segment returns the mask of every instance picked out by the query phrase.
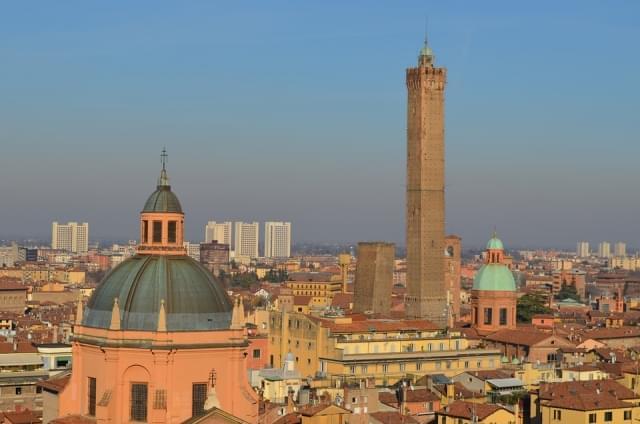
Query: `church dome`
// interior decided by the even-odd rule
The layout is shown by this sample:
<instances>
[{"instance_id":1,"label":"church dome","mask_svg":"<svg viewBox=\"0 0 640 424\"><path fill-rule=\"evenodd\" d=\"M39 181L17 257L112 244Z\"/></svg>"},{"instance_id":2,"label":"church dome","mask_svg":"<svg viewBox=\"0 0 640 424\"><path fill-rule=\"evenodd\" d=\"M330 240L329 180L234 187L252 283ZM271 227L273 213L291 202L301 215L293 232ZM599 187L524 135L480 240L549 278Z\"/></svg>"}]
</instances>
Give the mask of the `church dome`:
<instances>
[{"instance_id":1,"label":"church dome","mask_svg":"<svg viewBox=\"0 0 640 424\"><path fill-rule=\"evenodd\" d=\"M215 280L211 273L196 261L185 255L137 255L126 260L112 270L95 290L86 307L82 322L84 326L99 328L110 328L115 299L117 299L120 316L120 330L157 331L162 301L165 309L167 331L192 331L226 329L230 327L233 306L225 291Z\"/></svg>"},{"instance_id":2,"label":"church dome","mask_svg":"<svg viewBox=\"0 0 640 424\"><path fill-rule=\"evenodd\" d=\"M499 238L494 235L488 242L486 246L487 249L498 250L504 250L504 246L502 242Z\"/></svg>"},{"instance_id":3,"label":"church dome","mask_svg":"<svg viewBox=\"0 0 640 424\"><path fill-rule=\"evenodd\" d=\"M473 290L492 291L516 291L515 280L512 273L506 265L495 263L490 263L482 266L474 278Z\"/></svg>"},{"instance_id":4,"label":"church dome","mask_svg":"<svg viewBox=\"0 0 640 424\"><path fill-rule=\"evenodd\" d=\"M142 212L147 213L182 213L181 205L176 195L171 190L169 185L158 185L157 189L150 195L145 204Z\"/></svg>"}]
</instances>

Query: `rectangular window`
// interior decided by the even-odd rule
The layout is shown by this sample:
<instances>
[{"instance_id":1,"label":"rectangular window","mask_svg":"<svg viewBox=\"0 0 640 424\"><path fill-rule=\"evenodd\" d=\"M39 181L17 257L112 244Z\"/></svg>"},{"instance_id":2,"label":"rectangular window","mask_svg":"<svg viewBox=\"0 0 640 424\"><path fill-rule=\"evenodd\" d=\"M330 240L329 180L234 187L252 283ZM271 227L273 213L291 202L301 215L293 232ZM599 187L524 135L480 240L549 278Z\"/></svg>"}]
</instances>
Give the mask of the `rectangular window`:
<instances>
[{"instance_id":1,"label":"rectangular window","mask_svg":"<svg viewBox=\"0 0 640 424\"><path fill-rule=\"evenodd\" d=\"M422 369L422 364L423 363L419 362L417 363L416 364L416 370L419 371Z\"/></svg>"},{"instance_id":2,"label":"rectangular window","mask_svg":"<svg viewBox=\"0 0 640 424\"><path fill-rule=\"evenodd\" d=\"M142 242L145 243L149 242L148 241L148 222L149 221L145 220L143 222L143 238Z\"/></svg>"},{"instance_id":3,"label":"rectangular window","mask_svg":"<svg viewBox=\"0 0 640 424\"><path fill-rule=\"evenodd\" d=\"M162 241L162 222L160 221L153 221L153 243L161 243Z\"/></svg>"},{"instance_id":4,"label":"rectangular window","mask_svg":"<svg viewBox=\"0 0 640 424\"><path fill-rule=\"evenodd\" d=\"M130 411L130 420L132 421L147 422L147 408L148 392L148 388L146 383L132 383L131 388Z\"/></svg>"},{"instance_id":5,"label":"rectangular window","mask_svg":"<svg viewBox=\"0 0 640 424\"><path fill-rule=\"evenodd\" d=\"M194 383L192 386L192 416L198 416L204 414L204 406L207 396L207 383Z\"/></svg>"},{"instance_id":6,"label":"rectangular window","mask_svg":"<svg viewBox=\"0 0 640 424\"><path fill-rule=\"evenodd\" d=\"M630 410L625 410L624 413L624 420L631 420L632 418L632 411Z\"/></svg>"},{"instance_id":7,"label":"rectangular window","mask_svg":"<svg viewBox=\"0 0 640 424\"><path fill-rule=\"evenodd\" d=\"M382 367L384 373L387 373L388 371L388 364L383 364Z\"/></svg>"},{"instance_id":8,"label":"rectangular window","mask_svg":"<svg viewBox=\"0 0 640 424\"><path fill-rule=\"evenodd\" d=\"M406 364L404 363L400 363L399 366L400 371L405 371L406 367Z\"/></svg>"},{"instance_id":9,"label":"rectangular window","mask_svg":"<svg viewBox=\"0 0 640 424\"><path fill-rule=\"evenodd\" d=\"M606 411L604 414L604 421L606 422L610 422L612 421L612 417L613 413L612 411Z\"/></svg>"},{"instance_id":10,"label":"rectangular window","mask_svg":"<svg viewBox=\"0 0 640 424\"><path fill-rule=\"evenodd\" d=\"M499 322L501 326L503 326L507 325L507 308L500 308L499 313Z\"/></svg>"},{"instance_id":11,"label":"rectangular window","mask_svg":"<svg viewBox=\"0 0 640 424\"><path fill-rule=\"evenodd\" d=\"M17 395L21 395L22 393L22 388L20 387L16 387L15 390L15 394Z\"/></svg>"},{"instance_id":12,"label":"rectangular window","mask_svg":"<svg viewBox=\"0 0 640 424\"><path fill-rule=\"evenodd\" d=\"M487 325L491 325L492 323L492 308L484 308L484 324Z\"/></svg>"},{"instance_id":13,"label":"rectangular window","mask_svg":"<svg viewBox=\"0 0 640 424\"><path fill-rule=\"evenodd\" d=\"M597 422L596 419L596 413L590 413L588 417L588 420L589 424L593 424Z\"/></svg>"},{"instance_id":14,"label":"rectangular window","mask_svg":"<svg viewBox=\"0 0 640 424\"><path fill-rule=\"evenodd\" d=\"M88 377L88 415L95 416L96 412L96 379L92 377Z\"/></svg>"},{"instance_id":15,"label":"rectangular window","mask_svg":"<svg viewBox=\"0 0 640 424\"><path fill-rule=\"evenodd\" d=\"M261 353L260 349L254 349L253 352L253 358L255 359L259 359L261 357Z\"/></svg>"},{"instance_id":16,"label":"rectangular window","mask_svg":"<svg viewBox=\"0 0 640 424\"><path fill-rule=\"evenodd\" d=\"M168 242L171 243L176 243L177 226L177 222L175 221L169 221L168 224Z\"/></svg>"},{"instance_id":17,"label":"rectangular window","mask_svg":"<svg viewBox=\"0 0 640 424\"><path fill-rule=\"evenodd\" d=\"M366 374L368 371L368 366L366 365L362 365L361 368L361 373Z\"/></svg>"},{"instance_id":18,"label":"rectangular window","mask_svg":"<svg viewBox=\"0 0 640 424\"><path fill-rule=\"evenodd\" d=\"M350 366L350 374L352 374L352 375L356 373L356 367L354 366Z\"/></svg>"}]
</instances>

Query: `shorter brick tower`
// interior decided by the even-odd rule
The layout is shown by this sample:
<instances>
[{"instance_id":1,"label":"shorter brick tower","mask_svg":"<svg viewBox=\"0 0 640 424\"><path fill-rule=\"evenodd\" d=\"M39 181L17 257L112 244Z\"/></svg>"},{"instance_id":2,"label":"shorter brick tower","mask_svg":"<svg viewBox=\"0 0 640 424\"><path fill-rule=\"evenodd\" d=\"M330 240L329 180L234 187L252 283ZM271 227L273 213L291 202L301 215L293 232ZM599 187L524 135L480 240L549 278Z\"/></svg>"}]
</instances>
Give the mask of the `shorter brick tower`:
<instances>
[{"instance_id":1,"label":"shorter brick tower","mask_svg":"<svg viewBox=\"0 0 640 424\"><path fill-rule=\"evenodd\" d=\"M472 324L482 336L502 329L516 329L516 310L517 296L515 282L512 272L504 262L504 245L494 234L487 244L485 264L480 268L475 277L471 295L472 315Z\"/></svg>"},{"instance_id":2,"label":"shorter brick tower","mask_svg":"<svg viewBox=\"0 0 640 424\"><path fill-rule=\"evenodd\" d=\"M376 242L359 242L354 291L354 312L380 314L388 314L390 310L393 280L393 272L395 253L395 247L394 243Z\"/></svg>"}]
</instances>

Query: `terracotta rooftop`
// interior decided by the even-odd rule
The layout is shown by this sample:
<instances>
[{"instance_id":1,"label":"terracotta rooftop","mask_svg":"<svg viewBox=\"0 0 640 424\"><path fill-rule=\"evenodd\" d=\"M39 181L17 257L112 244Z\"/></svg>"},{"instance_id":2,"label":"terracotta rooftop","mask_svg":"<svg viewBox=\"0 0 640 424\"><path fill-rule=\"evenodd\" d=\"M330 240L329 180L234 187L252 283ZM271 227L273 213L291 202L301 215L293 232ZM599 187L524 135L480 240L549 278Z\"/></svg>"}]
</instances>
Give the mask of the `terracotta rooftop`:
<instances>
[{"instance_id":1,"label":"terracotta rooftop","mask_svg":"<svg viewBox=\"0 0 640 424\"><path fill-rule=\"evenodd\" d=\"M455 401L445 408L438 411L438 414L457 418L461 418L471 420L474 414L479 420L483 420L492 414L504 408L493 404L484 404L461 401Z\"/></svg>"},{"instance_id":2,"label":"terracotta rooftop","mask_svg":"<svg viewBox=\"0 0 640 424\"><path fill-rule=\"evenodd\" d=\"M19 342L15 344L10 342L0 343L0 354L15 353L37 353L38 351L36 347L32 344L28 342Z\"/></svg>"},{"instance_id":3,"label":"terracotta rooftop","mask_svg":"<svg viewBox=\"0 0 640 424\"><path fill-rule=\"evenodd\" d=\"M521 345L522 346L532 346L554 336L548 332L544 332L531 329L502 329L485 337L487 340L504 343Z\"/></svg>"},{"instance_id":4,"label":"terracotta rooftop","mask_svg":"<svg viewBox=\"0 0 640 424\"><path fill-rule=\"evenodd\" d=\"M28 409L20 411L13 411L3 412L4 416L4 424L38 424L42 422L41 413L36 413Z\"/></svg>"},{"instance_id":5,"label":"terracotta rooftop","mask_svg":"<svg viewBox=\"0 0 640 424\"><path fill-rule=\"evenodd\" d=\"M47 380L39 381L38 385L51 392L58 393L66 387L69 382L71 377L71 373L67 373L61 377L52 378Z\"/></svg>"},{"instance_id":6,"label":"terracotta rooftop","mask_svg":"<svg viewBox=\"0 0 640 424\"><path fill-rule=\"evenodd\" d=\"M350 414L352 412L337 405L325 403L319 403L321 404L306 407L302 408L298 411L302 416L311 417L316 415L328 408L334 407L339 409L345 414Z\"/></svg>"},{"instance_id":7,"label":"terracotta rooftop","mask_svg":"<svg viewBox=\"0 0 640 424\"><path fill-rule=\"evenodd\" d=\"M572 397L576 398L596 394L602 395L606 393L610 394L615 398L622 400L640 399L634 392L614 380L606 379L601 380L577 381L554 383L541 384L539 391L539 399L549 401L561 397Z\"/></svg>"},{"instance_id":8,"label":"terracotta rooftop","mask_svg":"<svg viewBox=\"0 0 640 424\"><path fill-rule=\"evenodd\" d=\"M406 392L406 402L431 402L438 401L439 397L427 389L423 388L421 389L416 389L412 390L408 389ZM397 406L399 402L395 392L379 392L378 396L381 403L395 407Z\"/></svg>"},{"instance_id":9,"label":"terracotta rooftop","mask_svg":"<svg viewBox=\"0 0 640 424\"><path fill-rule=\"evenodd\" d=\"M27 291L28 287L20 283L17 283L12 281L0 280L0 291L21 290Z\"/></svg>"},{"instance_id":10,"label":"terracotta rooftop","mask_svg":"<svg viewBox=\"0 0 640 424\"><path fill-rule=\"evenodd\" d=\"M438 330L437 326L429 321L423 320L365 320L361 321L353 321L350 323L336 323L332 321L324 321L322 325L328 328L334 333L367 332L374 331L379 332L402 331L429 331Z\"/></svg>"},{"instance_id":11,"label":"terracotta rooftop","mask_svg":"<svg viewBox=\"0 0 640 424\"><path fill-rule=\"evenodd\" d=\"M640 328L636 327L624 327L620 328L600 328L592 330L583 331L582 336L586 339L592 339L597 340L602 339L623 338L640 337Z\"/></svg>"},{"instance_id":12,"label":"terracotta rooftop","mask_svg":"<svg viewBox=\"0 0 640 424\"><path fill-rule=\"evenodd\" d=\"M408 415L402 415L396 411L381 411L377 412L369 413L369 416L373 418L378 422L385 424L415 424L420 423L416 419Z\"/></svg>"},{"instance_id":13,"label":"terracotta rooftop","mask_svg":"<svg viewBox=\"0 0 640 424\"><path fill-rule=\"evenodd\" d=\"M95 419L79 415L69 415L69 416L58 418L51 421L50 420L50 424L94 424L96 423Z\"/></svg>"},{"instance_id":14,"label":"terracotta rooftop","mask_svg":"<svg viewBox=\"0 0 640 424\"><path fill-rule=\"evenodd\" d=\"M582 394L578 396L572 395L555 396L547 405L552 407L569 409L583 411L587 411L605 409L630 408L632 404L620 400L613 394L606 392L602 393Z\"/></svg>"}]
</instances>

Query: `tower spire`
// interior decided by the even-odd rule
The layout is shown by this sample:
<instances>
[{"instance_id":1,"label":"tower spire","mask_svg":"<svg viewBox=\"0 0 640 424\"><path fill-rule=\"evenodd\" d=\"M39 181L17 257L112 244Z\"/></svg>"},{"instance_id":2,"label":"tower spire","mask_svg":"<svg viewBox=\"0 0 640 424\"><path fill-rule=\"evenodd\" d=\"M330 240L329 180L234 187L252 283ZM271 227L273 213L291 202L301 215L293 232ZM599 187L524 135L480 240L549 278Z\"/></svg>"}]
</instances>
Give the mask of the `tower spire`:
<instances>
[{"instance_id":1,"label":"tower spire","mask_svg":"<svg viewBox=\"0 0 640 424\"><path fill-rule=\"evenodd\" d=\"M161 153L161 160L162 168L159 180L158 181L158 186L169 186L169 181L166 170L166 165L168 157L168 155L164 146Z\"/></svg>"},{"instance_id":2,"label":"tower spire","mask_svg":"<svg viewBox=\"0 0 640 424\"><path fill-rule=\"evenodd\" d=\"M424 44L420 51L418 59L418 63L419 67L432 66L435 60L435 57L432 50L429 46L428 39L428 16L425 16L425 25Z\"/></svg>"}]
</instances>

